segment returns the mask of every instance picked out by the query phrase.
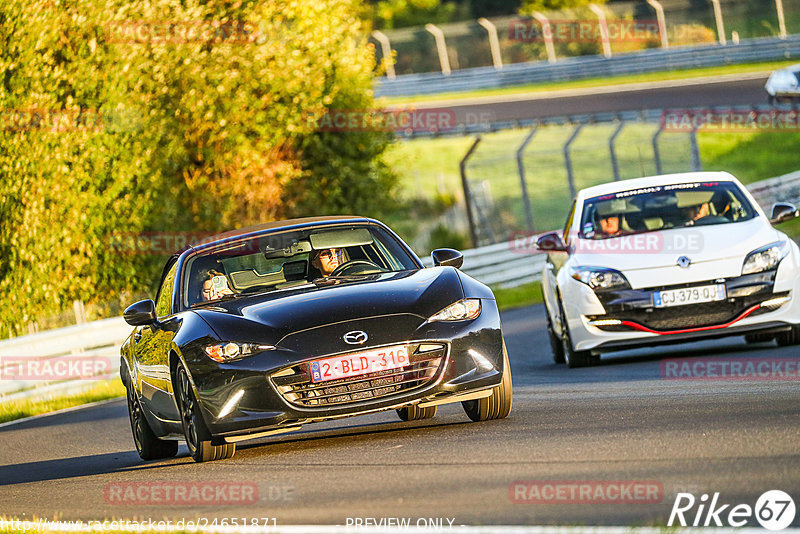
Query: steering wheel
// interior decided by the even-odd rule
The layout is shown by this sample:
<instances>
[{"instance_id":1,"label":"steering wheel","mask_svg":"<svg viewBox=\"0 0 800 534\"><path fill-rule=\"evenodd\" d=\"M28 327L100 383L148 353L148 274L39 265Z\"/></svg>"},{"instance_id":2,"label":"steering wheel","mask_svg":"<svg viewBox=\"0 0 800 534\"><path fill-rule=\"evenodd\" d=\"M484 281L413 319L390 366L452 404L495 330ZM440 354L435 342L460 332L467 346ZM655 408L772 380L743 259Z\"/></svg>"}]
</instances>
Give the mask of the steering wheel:
<instances>
[{"instance_id":1,"label":"steering wheel","mask_svg":"<svg viewBox=\"0 0 800 534\"><path fill-rule=\"evenodd\" d=\"M342 274L362 274L366 271L384 271L378 265L370 261L364 260L352 260L340 265L333 270L329 276L338 276ZM358 270L359 266L362 268L360 272L347 273L350 271Z\"/></svg>"}]
</instances>

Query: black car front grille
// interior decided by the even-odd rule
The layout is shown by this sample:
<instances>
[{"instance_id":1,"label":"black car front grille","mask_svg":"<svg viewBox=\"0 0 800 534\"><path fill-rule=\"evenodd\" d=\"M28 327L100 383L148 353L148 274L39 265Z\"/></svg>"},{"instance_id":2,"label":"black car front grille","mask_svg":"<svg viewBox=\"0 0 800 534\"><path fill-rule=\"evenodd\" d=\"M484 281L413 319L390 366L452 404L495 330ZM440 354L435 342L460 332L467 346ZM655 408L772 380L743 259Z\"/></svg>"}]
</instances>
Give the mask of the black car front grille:
<instances>
[{"instance_id":1,"label":"black car front grille","mask_svg":"<svg viewBox=\"0 0 800 534\"><path fill-rule=\"evenodd\" d=\"M270 379L277 390L288 403L305 408L344 406L361 401L378 399L402 392L408 392L428 385L434 381L443 367L446 357L447 348L445 344L414 343L409 346L409 365L401 368L374 372L349 378L316 383L312 381L308 362L285 368L271 375Z\"/></svg>"}]
</instances>

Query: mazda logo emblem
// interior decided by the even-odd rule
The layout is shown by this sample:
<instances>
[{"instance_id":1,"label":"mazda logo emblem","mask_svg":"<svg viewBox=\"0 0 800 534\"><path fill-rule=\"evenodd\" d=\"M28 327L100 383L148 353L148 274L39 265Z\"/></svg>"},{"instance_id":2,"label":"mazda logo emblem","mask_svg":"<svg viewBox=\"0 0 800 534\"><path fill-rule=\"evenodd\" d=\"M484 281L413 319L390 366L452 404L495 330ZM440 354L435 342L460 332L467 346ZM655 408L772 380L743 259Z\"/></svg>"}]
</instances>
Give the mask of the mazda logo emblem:
<instances>
[{"instance_id":1,"label":"mazda logo emblem","mask_svg":"<svg viewBox=\"0 0 800 534\"><path fill-rule=\"evenodd\" d=\"M367 333L363 331L352 331L344 334L343 339L347 344L356 345L361 345L367 341L368 337Z\"/></svg>"},{"instance_id":2,"label":"mazda logo emblem","mask_svg":"<svg viewBox=\"0 0 800 534\"><path fill-rule=\"evenodd\" d=\"M677 265L681 267L682 268L687 268L691 265L691 261L688 257L684 256L680 256L677 261Z\"/></svg>"}]
</instances>

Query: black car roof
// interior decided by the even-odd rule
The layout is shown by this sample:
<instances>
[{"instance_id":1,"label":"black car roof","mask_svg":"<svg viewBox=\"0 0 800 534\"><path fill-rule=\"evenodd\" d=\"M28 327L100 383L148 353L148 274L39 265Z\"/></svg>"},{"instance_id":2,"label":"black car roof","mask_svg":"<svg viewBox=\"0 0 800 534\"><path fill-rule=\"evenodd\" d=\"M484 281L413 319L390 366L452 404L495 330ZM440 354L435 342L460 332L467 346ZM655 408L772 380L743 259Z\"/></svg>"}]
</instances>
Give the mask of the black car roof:
<instances>
[{"instance_id":1,"label":"black car roof","mask_svg":"<svg viewBox=\"0 0 800 534\"><path fill-rule=\"evenodd\" d=\"M208 248L212 248L217 245L219 241L229 241L238 237L253 234L257 234L267 230L313 226L322 223L335 223L339 222L343 223L354 222L376 222L371 219L362 216L344 215L342 216L323 216L302 218L274 221L233 230L225 232L205 238L201 241L192 243L184 250L192 249L197 250L202 250Z\"/></svg>"}]
</instances>

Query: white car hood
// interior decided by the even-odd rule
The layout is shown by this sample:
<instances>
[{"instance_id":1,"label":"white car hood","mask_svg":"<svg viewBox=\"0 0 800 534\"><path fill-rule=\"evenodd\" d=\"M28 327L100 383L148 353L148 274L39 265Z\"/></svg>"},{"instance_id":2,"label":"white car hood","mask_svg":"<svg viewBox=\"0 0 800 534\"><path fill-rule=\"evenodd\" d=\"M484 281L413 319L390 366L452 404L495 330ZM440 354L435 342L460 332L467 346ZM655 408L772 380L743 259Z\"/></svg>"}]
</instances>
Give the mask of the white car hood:
<instances>
[{"instance_id":1,"label":"white car hood","mask_svg":"<svg viewBox=\"0 0 800 534\"><path fill-rule=\"evenodd\" d=\"M576 242L576 250L572 257L571 265L607 267L621 271L634 289L704 281L740 276L743 262L747 254L755 249L786 238L772 227L761 215L751 220L737 223L692 227L633 235L596 241L580 239ZM679 267L677 261L683 255L691 261L688 267Z\"/></svg>"}]
</instances>

